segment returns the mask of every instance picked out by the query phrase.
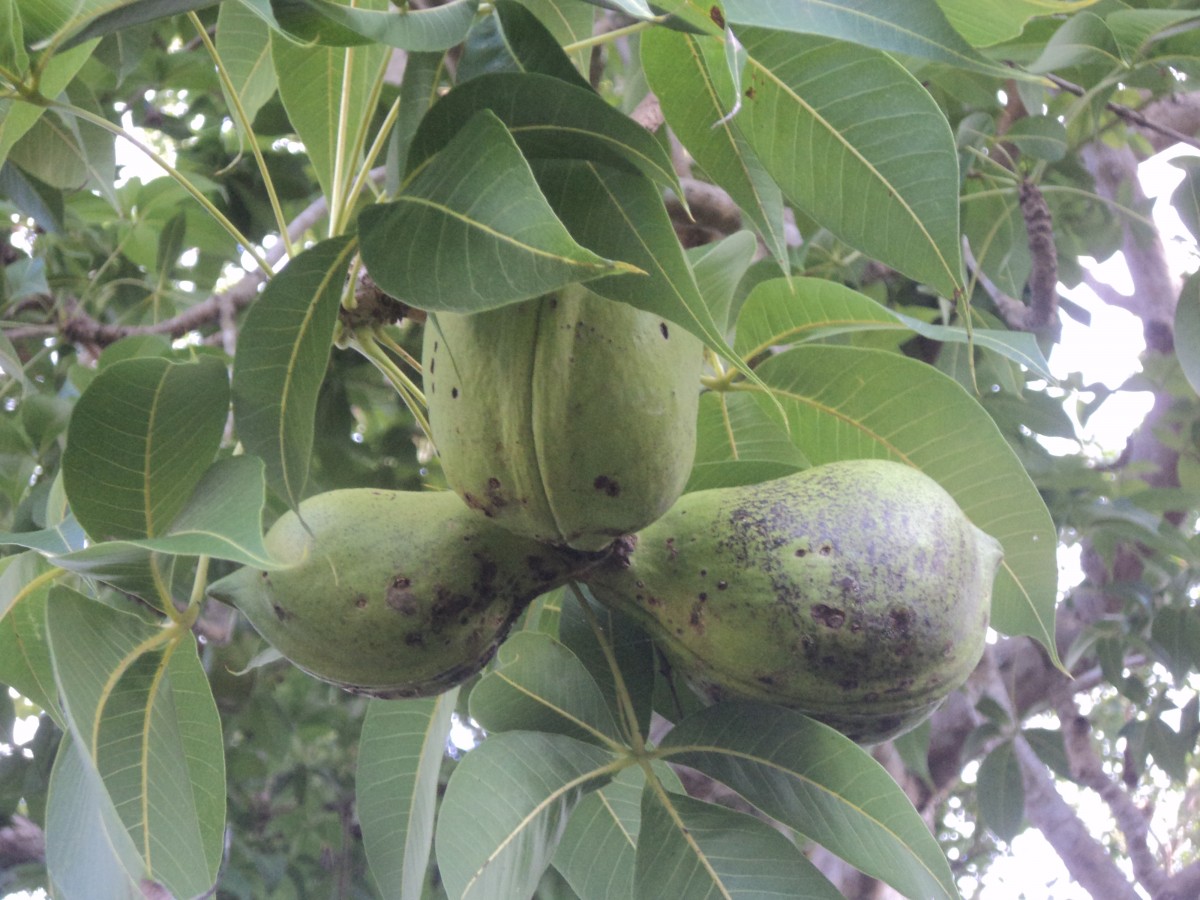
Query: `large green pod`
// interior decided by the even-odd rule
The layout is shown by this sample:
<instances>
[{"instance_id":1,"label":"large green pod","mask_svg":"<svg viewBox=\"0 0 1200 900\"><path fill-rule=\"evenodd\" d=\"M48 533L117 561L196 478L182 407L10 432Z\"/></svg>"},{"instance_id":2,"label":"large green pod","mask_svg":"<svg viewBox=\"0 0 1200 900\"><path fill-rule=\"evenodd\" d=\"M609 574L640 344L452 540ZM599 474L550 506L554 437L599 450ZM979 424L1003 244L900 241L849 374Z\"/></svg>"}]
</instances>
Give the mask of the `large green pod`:
<instances>
[{"instance_id":1,"label":"large green pod","mask_svg":"<svg viewBox=\"0 0 1200 900\"><path fill-rule=\"evenodd\" d=\"M676 668L698 692L713 701L738 698L763 700L807 712L863 743L877 743L917 725L966 679L983 653L989 617L992 585L1001 556L1000 543L975 527L943 488L918 470L895 462L864 460L832 463L757 485L686 494L670 512L638 535L623 564L608 563L585 576L598 599L632 616L651 632Z\"/></svg>"},{"instance_id":2,"label":"large green pod","mask_svg":"<svg viewBox=\"0 0 1200 900\"><path fill-rule=\"evenodd\" d=\"M431 429L449 484L471 508L513 531L543 542L595 551L655 520L677 500L689 476L695 450L697 409L703 349L698 338L662 318L600 296L577 284L556 293L499 309L469 315L437 313L425 325L424 368Z\"/></svg>"},{"instance_id":3,"label":"large green pod","mask_svg":"<svg viewBox=\"0 0 1200 900\"><path fill-rule=\"evenodd\" d=\"M292 662L314 676L357 693L383 697L413 697L440 693L476 673L489 661L515 619L536 596L560 584L591 560L513 535L467 510L455 494L349 489L319 494L300 503L300 516L287 512L268 530L266 545L274 557L290 566L272 571L243 568L209 586L209 595L237 607L267 641Z\"/></svg>"}]
</instances>

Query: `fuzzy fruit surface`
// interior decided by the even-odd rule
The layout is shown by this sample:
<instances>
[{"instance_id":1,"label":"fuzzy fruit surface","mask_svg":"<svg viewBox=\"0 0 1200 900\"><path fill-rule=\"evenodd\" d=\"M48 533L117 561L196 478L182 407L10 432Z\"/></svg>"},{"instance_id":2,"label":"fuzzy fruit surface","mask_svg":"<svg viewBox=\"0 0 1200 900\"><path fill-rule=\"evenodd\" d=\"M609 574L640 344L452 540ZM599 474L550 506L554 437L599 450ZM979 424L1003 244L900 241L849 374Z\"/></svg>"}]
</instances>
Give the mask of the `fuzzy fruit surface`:
<instances>
[{"instance_id":1,"label":"fuzzy fruit surface","mask_svg":"<svg viewBox=\"0 0 1200 900\"><path fill-rule=\"evenodd\" d=\"M982 655L989 618L992 584L1002 554L998 542L975 527L941 486L918 470L895 462L864 460L832 463L757 485L685 494L670 512L637 535L625 568L610 562L585 576L597 598L642 622L691 686L711 701L742 698L768 701L808 713L863 743L878 743L917 725L968 677Z\"/></svg>"},{"instance_id":2,"label":"fuzzy fruit surface","mask_svg":"<svg viewBox=\"0 0 1200 900\"><path fill-rule=\"evenodd\" d=\"M299 505L304 525L294 512L285 513L267 532L266 547L288 567L270 572L245 567L210 585L209 595L238 608L269 643L296 665L316 677L357 693L385 697L414 697L441 693L479 671L489 660L519 614L538 595L562 583L584 563L582 557L518 537L473 514L454 493L346 489L313 496Z\"/></svg>"},{"instance_id":3,"label":"fuzzy fruit surface","mask_svg":"<svg viewBox=\"0 0 1200 900\"><path fill-rule=\"evenodd\" d=\"M560 292L491 311L467 315L440 313L426 321L423 360L431 429L449 484L472 509L515 532L543 542L596 551L654 521L672 505L684 488L694 458L702 345L696 337L666 320L573 285Z\"/></svg>"}]
</instances>

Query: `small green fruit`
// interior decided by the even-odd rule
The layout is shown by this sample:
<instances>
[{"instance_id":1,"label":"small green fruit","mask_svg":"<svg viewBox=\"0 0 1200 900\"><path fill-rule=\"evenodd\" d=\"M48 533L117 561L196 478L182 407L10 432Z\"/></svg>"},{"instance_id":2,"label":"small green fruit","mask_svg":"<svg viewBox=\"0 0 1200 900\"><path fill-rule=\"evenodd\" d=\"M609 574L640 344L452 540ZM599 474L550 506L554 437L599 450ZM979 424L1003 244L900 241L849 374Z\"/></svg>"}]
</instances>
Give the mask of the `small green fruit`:
<instances>
[{"instance_id":1,"label":"small green fruit","mask_svg":"<svg viewBox=\"0 0 1200 900\"><path fill-rule=\"evenodd\" d=\"M545 542L594 552L656 520L681 495L694 459L702 347L700 341L680 327L628 305L603 298L578 284L557 293L499 309L469 315L437 313L425 325L424 366L430 425L449 484L469 506L512 531Z\"/></svg>"},{"instance_id":2,"label":"small green fruit","mask_svg":"<svg viewBox=\"0 0 1200 900\"><path fill-rule=\"evenodd\" d=\"M300 503L300 516L287 512L268 531L265 544L275 558L291 565L273 572L243 568L209 586L209 595L237 607L268 642L296 665L316 677L358 693L382 697L414 697L441 693L479 671L489 660L519 614L538 595L562 583L592 560L518 537L476 516L453 494L351 489L319 494Z\"/></svg>"},{"instance_id":3,"label":"small green fruit","mask_svg":"<svg viewBox=\"0 0 1200 900\"><path fill-rule=\"evenodd\" d=\"M864 460L833 463L757 485L686 494L664 517L638 534L625 568L611 562L584 576L599 600L632 616L647 628L675 666L698 692L712 701L741 698L767 701L806 712L865 744L886 740L918 724L968 677L983 653L989 617L992 584L1002 554L999 543L973 525L945 490L918 470L894 462Z\"/></svg>"}]
</instances>

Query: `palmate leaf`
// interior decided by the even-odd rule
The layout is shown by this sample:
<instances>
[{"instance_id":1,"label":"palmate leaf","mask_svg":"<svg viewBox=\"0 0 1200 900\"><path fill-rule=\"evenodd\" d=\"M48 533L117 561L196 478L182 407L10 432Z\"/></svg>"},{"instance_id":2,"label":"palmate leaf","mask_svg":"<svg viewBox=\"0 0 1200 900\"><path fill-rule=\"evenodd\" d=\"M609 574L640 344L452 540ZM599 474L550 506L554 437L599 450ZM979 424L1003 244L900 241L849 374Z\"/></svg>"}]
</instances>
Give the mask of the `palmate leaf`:
<instances>
[{"instance_id":1,"label":"palmate leaf","mask_svg":"<svg viewBox=\"0 0 1200 900\"><path fill-rule=\"evenodd\" d=\"M632 766L620 772L608 785L585 796L572 813L552 862L582 900L628 900L632 897L637 841L641 818L640 803L645 777L640 767Z\"/></svg>"},{"instance_id":2,"label":"palmate leaf","mask_svg":"<svg viewBox=\"0 0 1200 900\"><path fill-rule=\"evenodd\" d=\"M232 87L249 121L253 121L259 110L276 92L277 82L272 60L268 25L246 5L235 0L221 4L217 19L215 45ZM234 117L235 124L241 130L242 124L238 117Z\"/></svg>"},{"instance_id":3,"label":"palmate leaf","mask_svg":"<svg viewBox=\"0 0 1200 900\"><path fill-rule=\"evenodd\" d=\"M435 842L438 864L448 896L454 900L531 897L556 848L569 815L584 794L602 785L615 771L614 755L601 748L561 735L516 731L493 735L465 756L450 776L437 823Z\"/></svg>"},{"instance_id":4,"label":"palmate leaf","mask_svg":"<svg viewBox=\"0 0 1200 900\"><path fill-rule=\"evenodd\" d=\"M374 700L369 703L363 724L356 767L356 809L362 829L364 847L373 880L382 896L402 900L420 900L433 841L439 774L458 694L457 688L436 697L401 702Z\"/></svg>"},{"instance_id":5,"label":"palmate leaf","mask_svg":"<svg viewBox=\"0 0 1200 900\"><path fill-rule=\"evenodd\" d=\"M207 891L215 881L223 850L225 787L220 723L213 697L189 632L167 636L160 627L59 586L53 590L47 608L47 631L58 689L83 769L94 768L141 861L146 878L162 883L176 895L191 896ZM89 839L108 845L114 836L101 830ZM97 848L80 848L86 852L103 853Z\"/></svg>"},{"instance_id":6,"label":"palmate leaf","mask_svg":"<svg viewBox=\"0 0 1200 900\"><path fill-rule=\"evenodd\" d=\"M576 242L548 204L511 134L495 114L486 109L477 112L438 154L421 167L394 202L367 207L359 216L362 258L376 283L392 296L417 307L434 311L473 312L499 307L615 271L634 272L634 266L605 259Z\"/></svg>"},{"instance_id":7,"label":"palmate leaf","mask_svg":"<svg viewBox=\"0 0 1200 900\"><path fill-rule=\"evenodd\" d=\"M757 371L786 412L794 442L814 465L843 459L866 458L894 459L912 465L939 482L954 498L974 524L1003 543L1005 556L993 591L992 624L1001 633L1029 635L1040 641L1057 661L1053 634L1057 584L1056 533L1046 507L1021 463L987 412L954 380L923 363L894 353L847 347L807 345L788 350L765 361Z\"/></svg>"},{"instance_id":8,"label":"palmate leaf","mask_svg":"<svg viewBox=\"0 0 1200 900\"><path fill-rule=\"evenodd\" d=\"M229 401L228 376L221 360L204 356L191 363L175 363L157 356L119 361L101 370L77 401L70 421L62 467L64 487L74 515L94 540L151 538L161 536L183 508L213 458L221 440Z\"/></svg>"},{"instance_id":9,"label":"palmate leaf","mask_svg":"<svg viewBox=\"0 0 1200 900\"><path fill-rule=\"evenodd\" d=\"M842 895L790 839L762 820L734 810L683 795L672 795L648 786L643 794L633 897L637 900L656 900L667 897L683 900L717 900L737 898L786 897L796 900L841 900Z\"/></svg>"},{"instance_id":10,"label":"palmate leaf","mask_svg":"<svg viewBox=\"0 0 1200 900\"><path fill-rule=\"evenodd\" d=\"M43 581L34 584L34 580L51 568L38 554L26 553L7 557L0 564L0 605L4 606L4 613L0 618L0 684L11 687L46 711L60 729L65 729L66 723L58 701L49 649L45 636L45 608L51 585Z\"/></svg>"},{"instance_id":11,"label":"palmate leaf","mask_svg":"<svg viewBox=\"0 0 1200 900\"><path fill-rule=\"evenodd\" d=\"M977 788L980 819L995 835L1005 841L1011 841L1022 829L1024 814L1024 789L1021 770L1011 741L1006 741L993 748L980 764L977 775Z\"/></svg>"},{"instance_id":12,"label":"palmate leaf","mask_svg":"<svg viewBox=\"0 0 1200 900\"><path fill-rule=\"evenodd\" d=\"M883 881L907 897L958 898L953 876L938 844L898 784L868 753L839 733L796 712L764 704L724 703L704 710L678 724L663 740L658 751L664 760L693 767L730 787L759 809L816 842L864 872Z\"/></svg>"},{"instance_id":13,"label":"palmate leaf","mask_svg":"<svg viewBox=\"0 0 1200 900\"><path fill-rule=\"evenodd\" d=\"M961 290L961 248L959 243L958 164L953 136L941 109L910 73L882 52L819 37L753 28L738 31L747 58L737 111L732 120L788 199L839 239L952 298ZM696 40L710 71L726 65L724 49L717 40ZM735 97L722 97L725 113L734 113Z\"/></svg>"},{"instance_id":14,"label":"palmate leaf","mask_svg":"<svg viewBox=\"0 0 1200 900\"><path fill-rule=\"evenodd\" d=\"M478 74L504 71L542 74L554 77L586 91L594 93L575 62L562 50L562 44L573 42L573 37L561 42L533 11L517 0L497 0L492 5L492 15L478 23L472 31L457 70L457 80L462 83ZM585 9L590 29L591 13Z\"/></svg>"},{"instance_id":15,"label":"palmate leaf","mask_svg":"<svg viewBox=\"0 0 1200 900\"><path fill-rule=\"evenodd\" d=\"M267 286L250 309L241 328L232 379L233 410L238 436L246 450L265 461L268 484L294 508L303 499L312 449L317 398L330 355L340 304L354 248L351 238L341 237L325 240L300 253Z\"/></svg>"}]
</instances>

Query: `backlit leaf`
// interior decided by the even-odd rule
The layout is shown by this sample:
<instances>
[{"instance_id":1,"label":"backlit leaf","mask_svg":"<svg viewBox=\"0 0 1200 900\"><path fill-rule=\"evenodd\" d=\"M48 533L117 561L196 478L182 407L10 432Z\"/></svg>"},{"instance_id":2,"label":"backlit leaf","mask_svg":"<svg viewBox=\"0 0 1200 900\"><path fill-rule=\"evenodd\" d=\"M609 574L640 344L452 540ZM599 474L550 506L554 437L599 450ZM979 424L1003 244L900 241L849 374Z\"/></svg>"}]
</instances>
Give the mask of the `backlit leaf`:
<instances>
[{"instance_id":1,"label":"backlit leaf","mask_svg":"<svg viewBox=\"0 0 1200 900\"><path fill-rule=\"evenodd\" d=\"M340 304L354 247L349 238L333 238L315 245L294 258L283 271L276 275L251 307L241 327L232 380L233 409L238 436L247 451L265 460L268 484L294 508L303 499L312 450L317 399L329 359Z\"/></svg>"},{"instance_id":2,"label":"backlit leaf","mask_svg":"<svg viewBox=\"0 0 1200 900\"><path fill-rule=\"evenodd\" d=\"M936 841L898 784L867 752L837 732L796 712L764 704L724 703L706 709L678 724L663 740L659 748L663 759L695 768L729 786L756 807L818 843L862 871L889 884L905 896L927 898L958 898L952 873Z\"/></svg>"},{"instance_id":3,"label":"backlit leaf","mask_svg":"<svg viewBox=\"0 0 1200 900\"><path fill-rule=\"evenodd\" d=\"M450 777L438 819L435 840L438 864L448 895L456 900L531 897L555 850L570 813L585 793L600 786L612 774L613 758L609 752L566 736L517 731L492 735L463 758Z\"/></svg>"},{"instance_id":4,"label":"backlit leaf","mask_svg":"<svg viewBox=\"0 0 1200 900\"><path fill-rule=\"evenodd\" d=\"M100 371L76 403L70 422L63 462L64 485L73 513L91 537L97 540L157 537L163 534L182 509L213 458L221 440L229 402L228 379L224 365L215 357L201 357L190 363L175 363L163 358L148 357L121 361Z\"/></svg>"},{"instance_id":5,"label":"backlit leaf","mask_svg":"<svg viewBox=\"0 0 1200 900\"><path fill-rule=\"evenodd\" d=\"M434 311L472 312L503 306L613 271L629 271L632 266L608 261L575 241L550 207L511 135L494 113L482 109L455 137L410 180L394 202L369 206L358 216L363 260L377 284L389 294L411 305Z\"/></svg>"},{"instance_id":6,"label":"backlit leaf","mask_svg":"<svg viewBox=\"0 0 1200 900\"><path fill-rule=\"evenodd\" d=\"M358 817L362 828L364 847L374 882L382 896L406 900L420 900L432 845L439 776L458 692L457 688L437 697L408 700L402 702L375 700L369 702L359 745L355 782Z\"/></svg>"}]
</instances>

